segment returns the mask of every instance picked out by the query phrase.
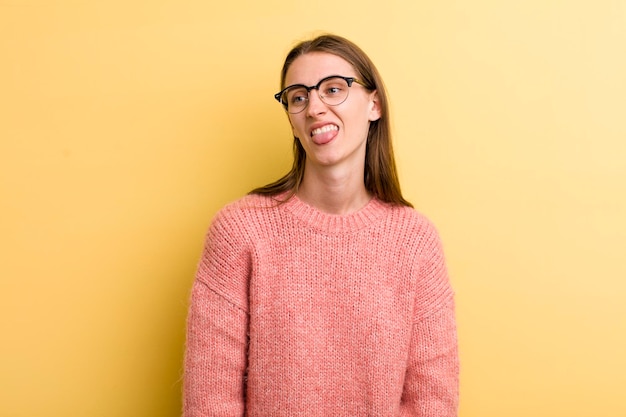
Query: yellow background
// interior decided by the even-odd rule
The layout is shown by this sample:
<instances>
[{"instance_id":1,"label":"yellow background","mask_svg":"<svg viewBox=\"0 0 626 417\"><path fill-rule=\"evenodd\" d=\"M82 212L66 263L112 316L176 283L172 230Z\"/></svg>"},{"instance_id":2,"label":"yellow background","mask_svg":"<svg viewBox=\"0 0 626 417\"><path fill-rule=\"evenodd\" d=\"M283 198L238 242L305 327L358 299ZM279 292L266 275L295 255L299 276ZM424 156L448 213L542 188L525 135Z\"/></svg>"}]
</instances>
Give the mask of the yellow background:
<instances>
[{"instance_id":1,"label":"yellow background","mask_svg":"<svg viewBox=\"0 0 626 417\"><path fill-rule=\"evenodd\" d=\"M295 41L326 30L351 38L371 55L385 78L391 97L398 161L405 195L439 225L457 297L462 373L461 417L621 417L626 415L626 18L624 0L449 1L176 1L172 0L56 1L0 0L0 415L4 417L67 416L175 416L179 414L181 365L188 293L208 222L220 206L284 173L291 163L291 137L284 114L274 100L282 58Z\"/></svg>"}]
</instances>

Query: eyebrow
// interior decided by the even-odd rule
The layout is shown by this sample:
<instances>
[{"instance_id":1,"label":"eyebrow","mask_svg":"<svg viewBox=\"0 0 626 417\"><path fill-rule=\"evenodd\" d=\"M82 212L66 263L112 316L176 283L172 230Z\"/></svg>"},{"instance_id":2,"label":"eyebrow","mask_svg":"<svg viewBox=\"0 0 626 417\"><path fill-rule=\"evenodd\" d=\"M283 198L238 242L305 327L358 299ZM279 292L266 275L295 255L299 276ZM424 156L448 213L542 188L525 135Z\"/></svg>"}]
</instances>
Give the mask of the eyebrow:
<instances>
[{"instance_id":1,"label":"eyebrow","mask_svg":"<svg viewBox=\"0 0 626 417\"><path fill-rule=\"evenodd\" d=\"M309 85L302 83L286 84L283 90L290 87L297 86L302 86L307 87L307 88L316 86L319 82L328 78L334 77L349 78L353 78L358 82L360 83L360 78L355 75L349 75L331 74L318 79L318 80L315 84Z\"/></svg>"}]
</instances>

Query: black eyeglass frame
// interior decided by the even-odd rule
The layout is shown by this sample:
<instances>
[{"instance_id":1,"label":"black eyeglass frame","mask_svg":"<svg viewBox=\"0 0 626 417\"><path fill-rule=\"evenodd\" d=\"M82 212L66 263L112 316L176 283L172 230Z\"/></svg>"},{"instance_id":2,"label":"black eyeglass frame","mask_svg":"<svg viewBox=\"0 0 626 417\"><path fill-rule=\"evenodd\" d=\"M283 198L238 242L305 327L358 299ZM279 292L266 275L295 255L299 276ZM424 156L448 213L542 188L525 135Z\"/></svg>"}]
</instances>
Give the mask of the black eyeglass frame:
<instances>
[{"instance_id":1,"label":"black eyeglass frame","mask_svg":"<svg viewBox=\"0 0 626 417\"><path fill-rule=\"evenodd\" d=\"M335 78L339 78L344 80L347 84L349 89L353 83L359 84L367 88L367 86L361 81L355 77L347 77L339 75L331 75L320 80L316 85L312 86L307 86L303 84L294 84L286 87L282 90L274 95L274 98L284 107L285 111L288 111L288 103L282 101L281 97L285 91L294 87L301 87L307 90L307 103L302 109L297 112L290 114L295 114L299 113L305 109L308 105L308 97L310 94L311 90L317 90L319 98L326 104L331 106L335 106L343 103L347 99L348 95L347 93L345 100L340 103L334 104L329 104L325 102L323 98L319 94L321 84L330 79Z\"/></svg>"}]
</instances>

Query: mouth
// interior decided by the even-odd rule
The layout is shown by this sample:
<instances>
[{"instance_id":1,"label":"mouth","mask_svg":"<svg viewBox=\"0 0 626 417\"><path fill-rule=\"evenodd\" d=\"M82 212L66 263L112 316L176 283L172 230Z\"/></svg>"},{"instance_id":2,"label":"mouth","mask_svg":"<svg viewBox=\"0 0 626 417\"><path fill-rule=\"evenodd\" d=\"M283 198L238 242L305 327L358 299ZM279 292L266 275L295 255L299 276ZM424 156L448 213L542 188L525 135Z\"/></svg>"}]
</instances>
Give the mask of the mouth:
<instances>
[{"instance_id":1,"label":"mouth","mask_svg":"<svg viewBox=\"0 0 626 417\"><path fill-rule=\"evenodd\" d=\"M328 124L321 127L312 130L310 135L313 137L317 135L319 135L330 132L338 131L339 129L340 128L336 125L332 124Z\"/></svg>"}]
</instances>

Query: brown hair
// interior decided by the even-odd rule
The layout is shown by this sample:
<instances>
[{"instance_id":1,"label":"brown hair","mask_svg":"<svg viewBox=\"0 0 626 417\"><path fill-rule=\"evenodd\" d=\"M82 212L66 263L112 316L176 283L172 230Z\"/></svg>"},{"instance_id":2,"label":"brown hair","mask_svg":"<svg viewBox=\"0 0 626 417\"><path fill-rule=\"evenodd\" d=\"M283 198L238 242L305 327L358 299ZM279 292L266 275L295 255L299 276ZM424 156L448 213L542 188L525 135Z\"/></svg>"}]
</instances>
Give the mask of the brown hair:
<instances>
[{"instance_id":1,"label":"brown hair","mask_svg":"<svg viewBox=\"0 0 626 417\"><path fill-rule=\"evenodd\" d=\"M341 57L353 66L365 87L371 91L377 90L381 113L380 119L370 123L366 147L364 182L366 189L380 200L390 203L403 205L412 207L411 203L404 199L401 192L392 148L388 101L382 79L376 68L370 59L357 45L342 37L334 35L326 34L298 44L287 54L281 73L281 90L284 86L287 71L298 56L313 52L321 52L328 53ZM262 187L253 190L249 193L274 196L288 191L290 196L296 193L303 179L306 155L305 151L298 139L294 137L293 147L294 159L292 168L286 175L274 182Z\"/></svg>"}]
</instances>

